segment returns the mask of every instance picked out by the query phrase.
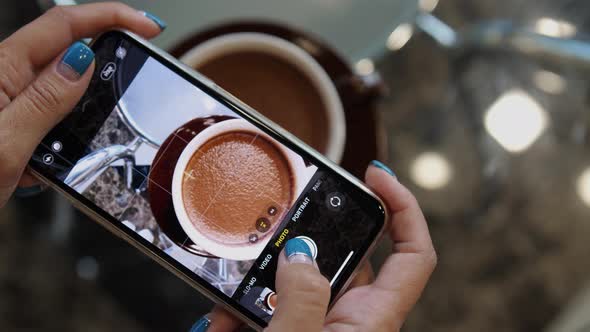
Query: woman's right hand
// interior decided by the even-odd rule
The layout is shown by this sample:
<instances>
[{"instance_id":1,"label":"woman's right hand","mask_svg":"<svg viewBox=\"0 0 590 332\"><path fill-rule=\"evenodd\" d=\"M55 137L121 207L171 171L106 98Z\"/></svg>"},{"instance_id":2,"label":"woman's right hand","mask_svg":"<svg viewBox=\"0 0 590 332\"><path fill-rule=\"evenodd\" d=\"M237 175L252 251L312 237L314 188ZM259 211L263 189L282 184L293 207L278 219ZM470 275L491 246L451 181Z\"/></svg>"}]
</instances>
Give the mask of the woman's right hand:
<instances>
[{"instance_id":1,"label":"woman's right hand","mask_svg":"<svg viewBox=\"0 0 590 332\"><path fill-rule=\"evenodd\" d=\"M419 298L436 265L437 259L429 233L426 221L415 198L403 185L398 182L392 171L380 162L373 162L366 172L366 184L383 198L389 209L390 215L388 233L393 243L393 251L375 278L369 264L365 265L353 281L351 286L326 315L330 297L330 285L317 268L306 245L296 242L302 240L292 239L288 241L279 260L276 282L278 305L266 331L331 331L335 332L360 331L399 331L409 313ZM191 332L235 331L242 323L222 309L218 308L197 323Z\"/></svg>"}]
</instances>

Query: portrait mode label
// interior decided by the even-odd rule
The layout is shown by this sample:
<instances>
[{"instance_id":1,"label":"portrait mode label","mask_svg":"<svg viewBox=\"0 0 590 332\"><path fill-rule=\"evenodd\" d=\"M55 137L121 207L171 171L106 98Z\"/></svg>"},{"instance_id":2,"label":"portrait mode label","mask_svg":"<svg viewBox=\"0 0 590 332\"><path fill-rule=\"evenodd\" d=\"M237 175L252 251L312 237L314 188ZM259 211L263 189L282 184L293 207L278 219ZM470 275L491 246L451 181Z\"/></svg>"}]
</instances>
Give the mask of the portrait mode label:
<instances>
[{"instance_id":1,"label":"portrait mode label","mask_svg":"<svg viewBox=\"0 0 590 332\"><path fill-rule=\"evenodd\" d=\"M297 222L297 221L303 213L310 201L309 197L305 197L303 201L300 205L291 219L292 222Z\"/></svg>"}]
</instances>

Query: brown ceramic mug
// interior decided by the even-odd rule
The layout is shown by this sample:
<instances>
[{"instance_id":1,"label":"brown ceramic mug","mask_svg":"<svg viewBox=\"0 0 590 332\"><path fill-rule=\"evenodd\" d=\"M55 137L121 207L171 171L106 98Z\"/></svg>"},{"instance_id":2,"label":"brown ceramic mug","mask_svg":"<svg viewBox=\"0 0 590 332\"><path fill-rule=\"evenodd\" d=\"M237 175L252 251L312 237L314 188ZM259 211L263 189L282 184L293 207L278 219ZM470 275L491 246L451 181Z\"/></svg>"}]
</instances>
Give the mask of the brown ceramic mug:
<instances>
[{"instance_id":1,"label":"brown ceramic mug","mask_svg":"<svg viewBox=\"0 0 590 332\"><path fill-rule=\"evenodd\" d=\"M363 177L367 165L372 159L385 159L386 142L381 128L377 126L377 116L375 111L377 99L384 94L384 87L378 75L372 75L365 77L357 75L348 62L326 43L312 34L308 33L287 25L272 22L258 21L237 21L227 24L222 24L202 30L188 37L170 50L171 54L181 59L190 52L209 41L231 34L242 33L257 33L278 38L306 53L321 66L335 87L344 110L345 122L345 140L340 142L344 149L340 163L344 168L359 177ZM240 98L240 89L230 89L223 81L220 86ZM282 126L293 133L294 124L302 124L302 121L292 121ZM312 144L317 150L322 151L321 147ZM300 112L294 112L296 119L301 120L297 116ZM257 84L249 79L251 85ZM234 74L231 79L238 78ZM246 100L246 104L254 104Z\"/></svg>"},{"instance_id":2,"label":"brown ceramic mug","mask_svg":"<svg viewBox=\"0 0 590 332\"><path fill-rule=\"evenodd\" d=\"M277 37L266 34L250 32L242 32L223 35L209 40L195 47L183 55L180 60L207 76L219 85L264 115L280 125L337 163L341 161L346 139L346 125L343 107L335 85L322 67L306 52L296 45Z\"/></svg>"}]
</instances>

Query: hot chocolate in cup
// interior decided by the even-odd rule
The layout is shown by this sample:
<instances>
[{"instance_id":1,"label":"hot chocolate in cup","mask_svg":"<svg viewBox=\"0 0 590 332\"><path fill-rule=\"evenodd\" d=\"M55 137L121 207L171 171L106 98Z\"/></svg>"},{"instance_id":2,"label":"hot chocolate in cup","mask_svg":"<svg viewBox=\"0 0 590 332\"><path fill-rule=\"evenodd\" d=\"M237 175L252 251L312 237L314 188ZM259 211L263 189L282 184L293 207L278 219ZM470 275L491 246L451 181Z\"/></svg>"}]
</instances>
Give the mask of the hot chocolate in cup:
<instances>
[{"instance_id":1,"label":"hot chocolate in cup","mask_svg":"<svg viewBox=\"0 0 590 332\"><path fill-rule=\"evenodd\" d=\"M346 136L346 127L344 111L336 86L325 71L312 56L300 47L284 39L261 33L241 32L228 34L210 39L196 46L183 55L180 60L207 76L219 85L267 117L280 125L335 162L340 162L344 151Z\"/></svg>"},{"instance_id":2,"label":"hot chocolate in cup","mask_svg":"<svg viewBox=\"0 0 590 332\"><path fill-rule=\"evenodd\" d=\"M288 211L309 180L310 174L302 158L245 120L235 119L225 121L212 125L201 132L186 145L176 164L172 181L172 196L175 213L183 230L193 242L215 256L235 260L249 260L257 258Z\"/></svg>"}]
</instances>

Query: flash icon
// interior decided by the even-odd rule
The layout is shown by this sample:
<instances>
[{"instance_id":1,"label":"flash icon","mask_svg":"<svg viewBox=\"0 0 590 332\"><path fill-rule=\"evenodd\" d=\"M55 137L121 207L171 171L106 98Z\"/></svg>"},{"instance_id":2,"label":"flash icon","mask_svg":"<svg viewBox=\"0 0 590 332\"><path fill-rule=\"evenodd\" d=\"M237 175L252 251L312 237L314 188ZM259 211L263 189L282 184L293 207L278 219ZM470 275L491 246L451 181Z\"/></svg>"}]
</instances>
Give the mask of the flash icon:
<instances>
[{"instance_id":1,"label":"flash icon","mask_svg":"<svg viewBox=\"0 0 590 332\"><path fill-rule=\"evenodd\" d=\"M43 156L43 163L45 163L47 165L51 165L53 163L54 159L53 155L52 155L48 153Z\"/></svg>"}]
</instances>

